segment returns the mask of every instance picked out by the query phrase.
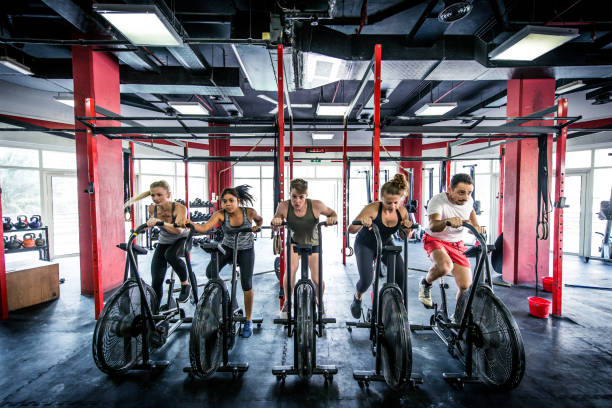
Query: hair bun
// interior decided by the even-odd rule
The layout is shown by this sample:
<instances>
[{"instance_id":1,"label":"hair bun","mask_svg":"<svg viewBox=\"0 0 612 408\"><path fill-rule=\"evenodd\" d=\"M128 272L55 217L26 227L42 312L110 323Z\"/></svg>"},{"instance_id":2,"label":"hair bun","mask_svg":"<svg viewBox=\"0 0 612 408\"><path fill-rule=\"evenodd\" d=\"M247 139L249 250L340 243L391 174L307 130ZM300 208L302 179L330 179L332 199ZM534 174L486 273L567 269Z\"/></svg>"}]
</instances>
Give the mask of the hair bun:
<instances>
[{"instance_id":1,"label":"hair bun","mask_svg":"<svg viewBox=\"0 0 612 408\"><path fill-rule=\"evenodd\" d=\"M408 183L406 177L401 173L397 173L392 180L392 182L396 185L399 190L406 190L408 186Z\"/></svg>"}]
</instances>

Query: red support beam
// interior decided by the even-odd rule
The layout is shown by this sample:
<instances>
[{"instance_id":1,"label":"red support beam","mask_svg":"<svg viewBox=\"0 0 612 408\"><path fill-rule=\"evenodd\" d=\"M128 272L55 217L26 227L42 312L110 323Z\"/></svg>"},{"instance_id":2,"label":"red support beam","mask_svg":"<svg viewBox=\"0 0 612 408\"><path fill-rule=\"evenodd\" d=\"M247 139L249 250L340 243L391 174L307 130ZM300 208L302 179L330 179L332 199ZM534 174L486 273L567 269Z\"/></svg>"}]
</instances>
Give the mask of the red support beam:
<instances>
[{"instance_id":1,"label":"red support beam","mask_svg":"<svg viewBox=\"0 0 612 408\"><path fill-rule=\"evenodd\" d=\"M133 157L134 159L134 143L129 141L130 153L130 164L129 162L130 170L130 198L134 196L135 186L135 179L134 162ZM131 230L135 230L136 227L135 222L135 206L133 203L130 207Z\"/></svg>"},{"instance_id":2,"label":"red support beam","mask_svg":"<svg viewBox=\"0 0 612 408\"><path fill-rule=\"evenodd\" d=\"M4 249L4 240L1 240L0 245L0 320L6 320L8 317L8 306L7 293L6 270ZM0 219L2 219L2 187L0 183ZM3 225L0 225L0 232L3 236Z\"/></svg>"},{"instance_id":3,"label":"red support beam","mask_svg":"<svg viewBox=\"0 0 612 408\"><path fill-rule=\"evenodd\" d=\"M184 176L185 184L185 198L186 216L189 220L189 187L188 180L189 174L188 170L189 170L188 162L186 160L184 163L184 168L185 178ZM186 145L184 149L184 157L187 158L189 157L189 142L186 142Z\"/></svg>"},{"instance_id":4,"label":"red support beam","mask_svg":"<svg viewBox=\"0 0 612 408\"><path fill-rule=\"evenodd\" d=\"M415 215L417 222L421 223L421 219L422 213L421 208L423 208L422 197L422 168L423 162L400 162L400 167L405 168L412 169L413 177L412 179L413 185L409 187L412 188L413 195L412 199L418 200L417 212ZM422 156L422 139L401 139L400 144L400 155L404 157L413 157ZM406 171L402 169L402 174L403 172L410 182L410 176ZM407 200L410 197L406 197Z\"/></svg>"},{"instance_id":5,"label":"red support beam","mask_svg":"<svg viewBox=\"0 0 612 408\"><path fill-rule=\"evenodd\" d=\"M89 236L91 243L91 252L93 283L93 292L95 307L95 319L98 319L103 307L102 258L102 250L98 230L102 225L98 209L100 208L100 197L98 189L99 184L98 171L98 160L97 139L88 127L86 131L87 155L88 160L89 202L89 210L91 234ZM90 98L85 98L85 109L87 116L92 117L96 116L94 99Z\"/></svg>"},{"instance_id":6,"label":"red support beam","mask_svg":"<svg viewBox=\"0 0 612 408\"><path fill-rule=\"evenodd\" d=\"M451 176L450 171L451 173L451 161L447 160L445 164L446 168L446 178L445 182L446 186L446 191L450 191L450 186ZM447 156L450 156L451 152L450 142L446 142L446 152Z\"/></svg>"},{"instance_id":7,"label":"red support beam","mask_svg":"<svg viewBox=\"0 0 612 408\"><path fill-rule=\"evenodd\" d=\"M373 175L373 200L378 202L379 196L379 186L380 164L380 114L381 80L381 51L382 47L381 44L375 44L375 54L374 89L374 133L372 151Z\"/></svg>"},{"instance_id":8,"label":"red support beam","mask_svg":"<svg viewBox=\"0 0 612 408\"><path fill-rule=\"evenodd\" d=\"M284 176L285 164L284 158L285 154L284 133L284 83L283 48L283 44L277 44L277 55L278 65L277 69L278 75L278 113L279 138L278 143L278 159L280 184L280 201L283 201L285 196L284 191L284 187L285 180ZM285 269L285 240L284 227L281 231L281 242L280 265L280 278L281 286L284 281ZM280 308L284 304L284 299L280 299Z\"/></svg>"},{"instance_id":9,"label":"red support beam","mask_svg":"<svg viewBox=\"0 0 612 408\"><path fill-rule=\"evenodd\" d=\"M290 180L293 180L294 160L293 152L294 154L293 133L293 119L291 116L290 121L290 156L289 154L290 166L289 168L290 172Z\"/></svg>"},{"instance_id":10,"label":"red support beam","mask_svg":"<svg viewBox=\"0 0 612 408\"><path fill-rule=\"evenodd\" d=\"M348 235L347 198L347 184L348 180L347 175L348 160L347 155L347 135L346 120L344 124L343 141L343 207L343 224L342 229L343 233L342 252L342 261L343 265L346 265L346 251Z\"/></svg>"},{"instance_id":11,"label":"red support beam","mask_svg":"<svg viewBox=\"0 0 612 408\"><path fill-rule=\"evenodd\" d=\"M553 291L552 314L560 317L562 313L563 259L563 233L564 229L563 220L563 208L557 204L554 209L554 230L553 269ZM565 162L567 133L567 129L565 126L558 135L556 142L556 159L555 182L555 203L560 203L562 197L564 197ZM557 116L563 117L567 117L568 109L568 101L565 97L558 100L558 107ZM566 121L561 121L557 125L564 123Z\"/></svg>"},{"instance_id":12,"label":"red support beam","mask_svg":"<svg viewBox=\"0 0 612 408\"><path fill-rule=\"evenodd\" d=\"M503 220L504 190L505 165L505 147L500 145L500 161L499 184L499 199L498 206L499 204L498 211L498 233L497 231L498 237L503 231Z\"/></svg>"}]
</instances>

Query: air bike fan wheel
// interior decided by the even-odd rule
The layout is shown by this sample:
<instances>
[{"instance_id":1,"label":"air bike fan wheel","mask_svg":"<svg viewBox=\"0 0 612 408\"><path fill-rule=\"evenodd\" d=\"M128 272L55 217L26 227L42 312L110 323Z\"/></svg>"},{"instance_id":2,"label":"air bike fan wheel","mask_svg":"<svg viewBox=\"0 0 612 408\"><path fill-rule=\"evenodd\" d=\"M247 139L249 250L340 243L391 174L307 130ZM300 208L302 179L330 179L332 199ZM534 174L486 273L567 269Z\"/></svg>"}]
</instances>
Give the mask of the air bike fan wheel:
<instances>
[{"instance_id":1,"label":"air bike fan wheel","mask_svg":"<svg viewBox=\"0 0 612 408\"><path fill-rule=\"evenodd\" d=\"M300 379L305 380L309 379L313 375L313 370L316 365L314 358L316 354L315 350L316 344L314 326L314 295L312 287L309 285L303 284L298 286L296 297L297 310L296 314L295 341L294 345L297 349L297 368Z\"/></svg>"},{"instance_id":2,"label":"air bike fan wheel","mask_svg":"<svg viewBox=\"0 0 612 408\"><path fill-rule=\"evenodd\" d=\"M190 360L193 373L202 378L205 378L215 373L222 361L223 341L223 297L227 292L218 285L210 285L207 289L198 303L192 323L189 345L190 349Z\"/></svg>"},{"instance_id":3,"label":"air bike fan wheel","mask_svg":"<svg viewBox=\"0 0 612 408\"><path fill-rule=\"evenodd\" d=\"M94 360L98 368L105 373L111 375L120 375L125 373L135 364L139 362L142 354L142 335L146 321L142 311L141 295L136 280L129 278L106 303L96 323L92 345ZM152 314L157 314L157 299L153 290L147 283L142 282ZM150 336L148 344L152 344L152 336Z\"/></svg>"},{"instance_id":4,"label":"air bike fan wheel","mask_svg":"<svg viewBox=\"0 0 612 408\"><path fill-rule=\"evenodd\" d=\"M472 307L473 321L475 325L475 330L473 344L473 368L483 382L491 388L501 390L509 390L518 386L522 379L525 369L525 357L523 340L515 320L510 312L502 302L492 291L488 286L479 285L474 296ZM469 290L463 293L457 303L457 323L461 322L464 308L469 296ZM462 341L463 353L468 352L464 334Z\"/></svg>"},{"instance_id":5,"label":"air bike fan wheel","mask_svg":"<svg viewBox=\"0 0 612 408\"><path fill-rule=\"evenodd\" d=\"M399 389L410 380L411 376L412 360L412 351L408 316L402 301L401 294L396 290L384 290L382 295L381 308L381 319L383 326L383 332L379 339L381 346L381 359L382 369L385 380L389 387L395 390Z\"/></svg>"}]
</instances>

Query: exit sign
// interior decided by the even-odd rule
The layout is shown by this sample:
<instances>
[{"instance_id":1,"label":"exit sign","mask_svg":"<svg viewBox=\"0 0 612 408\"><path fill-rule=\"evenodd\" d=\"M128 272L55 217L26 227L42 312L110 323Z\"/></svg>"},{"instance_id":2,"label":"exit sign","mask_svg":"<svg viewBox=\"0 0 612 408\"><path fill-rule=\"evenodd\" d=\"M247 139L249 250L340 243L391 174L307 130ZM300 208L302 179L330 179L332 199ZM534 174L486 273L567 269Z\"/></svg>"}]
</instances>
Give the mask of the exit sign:
<instances>
[{"instance_id":1,"label":"exit sign","mask_svg":"<svg viewBox=\"0 0 612 408\"><path fill-rule=\"evenodd\" d=\"M306 153L325 153L325 148L319 147L309 147L311 148L306 148Z\"/></svg>"},{"instance_id":2,"label":"exit sign","mask_svg":"<svg viewBox=\"0 0 612 408\"><path fill-rule=\"evenodd\" d=\"M321 159L311 159L310 161L313 163L320 163L321 161Z\"/></svg>"}]
</instances>

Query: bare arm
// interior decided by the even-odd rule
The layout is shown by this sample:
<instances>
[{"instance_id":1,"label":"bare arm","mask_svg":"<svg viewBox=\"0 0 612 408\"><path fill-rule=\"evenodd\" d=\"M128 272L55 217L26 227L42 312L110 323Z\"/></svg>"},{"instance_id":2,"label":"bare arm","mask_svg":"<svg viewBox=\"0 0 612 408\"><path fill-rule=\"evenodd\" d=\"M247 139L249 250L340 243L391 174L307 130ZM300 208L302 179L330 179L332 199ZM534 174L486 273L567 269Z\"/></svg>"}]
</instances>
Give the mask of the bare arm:
<instances>
[{"instance_id":1,"label":"bare arm","mask_svg":"<svg viewBox=\"0 0 612 408\"><path fill-rule=\"evenodd\" d=\"M407 229L409 229L413 224L411 220L408 212L405 207L400 207L400 215L402 216L401 223L401 227Z\"/></svg>"},{"instance_id":2,"label":"bare arm","mask_svg":"<svg viewBox=\"0 0 612 408\"><path fill-rule=\"evenodd\" d=\"M186 218L186 207L180 204L177 204L175 209L176 215L176 225L184 225ZM182 233L185 229L176 227L171 223L164 222L163 228L168 232L174 234L178 234Z\"/></svg>"},{"instance_id":3,"label":"bare arm","mask_svg":"<svg viewBox=\"0 0 612 408\"><path fill-rule=\"evenodd\" d=\"M224 220L224 216L223 209L214 213L208 221L204 224L196 224L189 221L194 227L195 231L199 233L205 233L209 231Z\"/></svg>"},{"instance_id":4,"label":"bare arm","mask_svg":"<svg viewBox=\"0 0 612 408\"><path fill-rule=\"evenodd\" d=\"M256 232L260 230L263 223L263 218L257 214L256 210L252 208L247 208L247 216L249 220L256 223L256 226L253 227L253 232Z\"/></svg>"},{"instance_id":5,"label":"bare arm","mask_svg":"<svg viewBox=\"0 0 612 408\"><path fill-rule=\"evenodd\" d=\"M280 226L287 216L288 206L288 202L286 201L281 201L278 206L275 214L271 222L272 226L276 227Z\"/></svg>"},{"instance_id":6,"label":"bare arm","mask_svg":"<svg viewBox=\"0 0 612 408\"><path fill-rule=\"evenodd\" d=\"M478 222L476 214L474 210L472 210L470 214L469 220L470 224L471 224L477 229L480 234L484 234L486 233L486 229L485 228L480 226Z\"/></svg>"},{"instance_id":7,"label":"bare arm","mask_svg":"<svg viewBox=\"0 0 612 408\"><path fill-rule=\"evenodd\" d=\"M337 216L336 212L332 209L326 206L322 201L318 200L312 200L313 210L317 219L317 214L326 216L327 218L326 225L333 225L337 223Z\"/></svg>"},{"instance_id":8,"label":"bare arm","mask_svg":"<svg viewBox=\"0 0 612 408\"><path fill-rule=\"evenodd\" d=\"M358 232L364 226L369 228L373 220L376 216L376 212L375 207L379 205L378 202L374 202L365 206L359 214L354 220L356 221L360 221L364 224L363 226L353 225L349 225L348 231L350 234L354 234Z\"/></svg>"}]
</instances>

